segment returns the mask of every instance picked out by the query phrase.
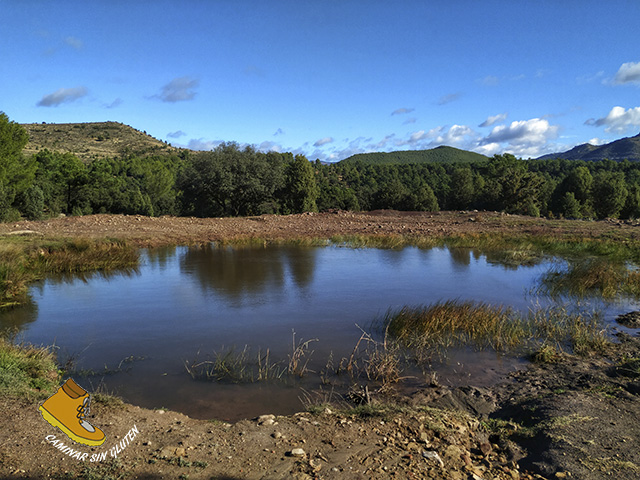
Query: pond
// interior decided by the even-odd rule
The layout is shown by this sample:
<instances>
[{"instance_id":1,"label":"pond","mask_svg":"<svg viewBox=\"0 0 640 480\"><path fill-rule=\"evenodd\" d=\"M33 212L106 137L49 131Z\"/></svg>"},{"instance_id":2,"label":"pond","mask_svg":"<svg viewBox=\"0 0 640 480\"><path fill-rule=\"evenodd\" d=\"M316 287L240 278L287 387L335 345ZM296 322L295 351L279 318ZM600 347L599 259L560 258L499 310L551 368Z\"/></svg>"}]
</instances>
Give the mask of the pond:
<instances>
[{"instance_id":1,"label":"pond","mask_svg":"<svg viewBox=\"0 0 640 480\"><path fill-rule=\"evenodd\" d=\"M373 323L390 309L451 299L472 300L527 310L534 300L530 293L544 273L550 268L551 260L530 266L511 267L502 265L471 249L421 249L409 247L400 250L358 249L335 246L311 248L277 246L262 248L219 248L209 245L144 251L137 271L85 277L47 279L31 287L32 304L0 315L0 327L12 325L21 329L20 339L37 344L55 344L61 361L72 359L76 369L94 371L94 375L73 377L88 390L99 386L131 403L151 408L170 408L198 418L235 420L265 413L287 414L304 409L299 397L321 386L316 374L295 382L232 383L192 380L184 365L213 358L214 352L241 352L246 347L252 356L268 352L270 361L283 367L298 342L309 340L308 368L319 372L331 357L334 362L349 356L364 331L376 334ZM463 351L435 366L443 383L489 383L523 365L521 360L486 352ZM605 307L608 320L629 309L629 305L619 303Z\"/></svg>"}]
</instances>

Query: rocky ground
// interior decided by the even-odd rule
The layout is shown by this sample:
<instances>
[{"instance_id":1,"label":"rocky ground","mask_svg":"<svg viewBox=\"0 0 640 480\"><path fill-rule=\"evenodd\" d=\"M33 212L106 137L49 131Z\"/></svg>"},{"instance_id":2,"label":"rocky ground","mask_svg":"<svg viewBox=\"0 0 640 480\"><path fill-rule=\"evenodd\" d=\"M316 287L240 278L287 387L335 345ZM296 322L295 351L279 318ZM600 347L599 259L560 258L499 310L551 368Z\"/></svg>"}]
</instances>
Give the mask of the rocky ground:
<instances>
[{"instance_id":1,"label":"rocky ground","mask_svg":"<svg viewBox=\"0 0 640 480\"><path fill-rule=\"evenodd\" d=\"M142 246L156 246L170 244L185 244L212 241L240 237L256 237L268 239L307 238L328 238L334 235L398 235L442 237L451 235L491 233L540 235L621 238L640 239L640 230L635 223L615 220L599 221L582 221L552 220L491 212L402 212L390 211L356 212L335 211L328 213L309 213L289 216L267 215L256 217L232 218L154 217L116 215L96 215L76 217L57 218L44 221L25 221L0 225L0 235L13 232L30 231L46 235L80 237L102 237L123 238Z\"/></svg>"},{"instance_id":2,"label":"rocky ground","mask_svg":"<svg viewBox=\"0 0 640 480\"><path fill-rule=\"evenodd\" d=\"M590 358L559 356L515 373L491 388L430 386L405 397L373 397L371 405L345 411L344 404L288 416L265 415L231 424L191 419L177 412L145 409L94 396L90 421L104 430L108 440L99 448L77 445L41 418L36 401L0 398L0 478L6 478L279 479L384 478L483 479L640 478L640 338L623 333L605 355ZM29 230L49 235L125 237L141 245L199 242L246 235L268 238L303 236L326 237L335 234L427 234L480 233L488 231L568 234L636 236L635 226L614 222L559 222L487 213L400 214L392 212L353 213L338 212L325 214L235 219L186 219L115 216L104 215L0 225L0 233ZM56 439L87 455L83 461L57 448Z\"/></svg>"}]
</instances>

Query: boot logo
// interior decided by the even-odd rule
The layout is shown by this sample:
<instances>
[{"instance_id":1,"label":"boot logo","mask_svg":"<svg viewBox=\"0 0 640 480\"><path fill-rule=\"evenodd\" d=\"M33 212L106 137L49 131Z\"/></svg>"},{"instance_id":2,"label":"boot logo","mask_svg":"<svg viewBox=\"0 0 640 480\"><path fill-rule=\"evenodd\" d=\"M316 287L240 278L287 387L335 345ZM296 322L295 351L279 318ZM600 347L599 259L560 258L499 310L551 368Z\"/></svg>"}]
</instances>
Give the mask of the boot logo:
<instances>
[{"instance_id":1,"label":"boot logo","mask_svg":"<svg viewBox=\"0 0 640 480\"><path fill-rule=\"evenodd\" d=\"M54 427L58 428L72 440L78 443L90 446L98 446L103 444L106 438L104 433L99 428L95 427L85 419L90 411L90 395L70 377L58 390L55 394L48 398L39 408L44 419Z\"/></svg>"}]
</instances>

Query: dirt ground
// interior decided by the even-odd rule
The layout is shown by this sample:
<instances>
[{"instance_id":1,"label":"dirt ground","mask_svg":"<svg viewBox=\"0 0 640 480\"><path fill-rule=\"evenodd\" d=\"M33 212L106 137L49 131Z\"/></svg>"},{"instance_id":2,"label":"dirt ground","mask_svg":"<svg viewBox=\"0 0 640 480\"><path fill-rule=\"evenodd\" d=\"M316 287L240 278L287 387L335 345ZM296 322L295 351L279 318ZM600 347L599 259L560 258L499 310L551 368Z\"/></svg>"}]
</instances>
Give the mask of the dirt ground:
<instances>
[{"instance_id":1,"label":"dirt ground","mask_svg":"<svg viewBox=\"0 0 640 480\"><path fill-rule=\"evenodd\" d=\"M269 239L304 237L328 238L334 235L397 235L442 237L451 235L493 233L566 236L640 238L640 230L635 223L615 220L597 221L578 221L552 220L491 212L437 212L433 213L388 211L358 212L335 211L328 213L308 213L288 216L272 215L238 218L153 217L118 215L99 215L59 218L43 221L25 221L0 225L0 235L18 231L32 231L47 235L77 237L104 237L123 238L141 246L155 246L173 244L186 244L219 240L237 237L255 237Z\"/></svg>"},{"instance_id":2,"label":"dirt ground","mask_svg":"<svg viewBox=\"0 0 640 480\"><path fill-rule=\"evenodd\" d=\"M640 357L640 337L621 334L606 354L596 358L562 356L554 363L535 365L514 373L491 388L428 386L408 396L390 399L374 397L373 402L391 402L393 408L361 410L359 414L332 408L286 416L266 415L232 424L192 419L176 412L144 409L133 405L93 401L90 422L104 430L108 440L99 448L76 444L41 418L37 402L0 398L0 478L271 479L384 479L388 478L479 479L556 479L640 478L640 381L635 375L640 370L628 360ZM567 235L636 237L636 226L616 221L588 222L563 222L479 212L424 214L389 212L354 213L339 212L285 217L269 216L238 219L154 218L102 215L0 225L0 233L29 230L47 235L126 238L142 246L201 242L237 236L254 236L263 238L326 237L336 234L381 234L438 235L491 232ZM56 439L86 455L84 462L57 448Z\"/></svg>"}]
</instances>

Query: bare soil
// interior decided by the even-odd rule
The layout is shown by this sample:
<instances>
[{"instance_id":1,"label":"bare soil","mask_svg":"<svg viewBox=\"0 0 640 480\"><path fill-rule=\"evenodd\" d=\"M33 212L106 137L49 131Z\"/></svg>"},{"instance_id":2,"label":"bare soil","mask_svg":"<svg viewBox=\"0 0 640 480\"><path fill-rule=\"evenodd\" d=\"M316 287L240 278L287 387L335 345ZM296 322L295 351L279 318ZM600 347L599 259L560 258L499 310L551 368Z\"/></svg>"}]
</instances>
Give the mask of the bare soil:
<instances>
[{"instance_id":1,"label":"bare soil","mask_svg":"<svg viewBox=\"0 0 640 480\"><path fill-rule=\"evenodd\" d=\"M96 215L50 219L45 221L23 221L15 223L0 224L0 235L22 230L38 232L45 235L94 238L109 237L126 239L140 246L149 247L172 244L188 244L244 237L271 239L306 238L328 238L334 235L396 235L440 237L489 233L540 235L551 235L559 238L570 237L639 239L640 233L637 223L614 220L597 221L553 220L492 212L401 212L384 210L369 212L355 212L337 211L326 213L309 213L285 216L279 215L264 215L256 217L228 218L158 217L116 215Z\"/></svg>"},{"instance_id":2,"label":"bare soil","mask_svg":"<svg viewBox=\"0 0 640 480\"><path fill-rule=\"evenodd\" d=\"M380 479L393 478L476 479L640 478L640 382L628 360L640 358L640 338L622 334L605 355L589 358L562 355L555 363L529 366L490 388L429 386L405 397L389 398L373 397L373 403L389 402L394 408L363 410L360 414L320 409L319 413L302 412L292 416L265 416L232 424L192 419L176 412L144 409L133 405L93 401L90 422L103 429L108 438L103 446L91 447L76 444L41 418L37 402L11 398L0 398L0 478L67 478L312 479ZM269 216L235 219L160 218L102 215L0 225L0 234L25 230L55 236L125 238L140 246L195 243L249 236L264 238L327 237L337 234L430 235L478 234L488 232L543 234L566 236L636 238L637 226L616 221L586 222L553 221L483 212L425 214L389 212L354 213L339 212L281 217ZM75 460L53 446L53 437L88 455L86 461ZM135 426L138 433L118 451L114 449ZM107 454L101 461L90 462L92 454Z\"/></svg>"}]
</instances>

